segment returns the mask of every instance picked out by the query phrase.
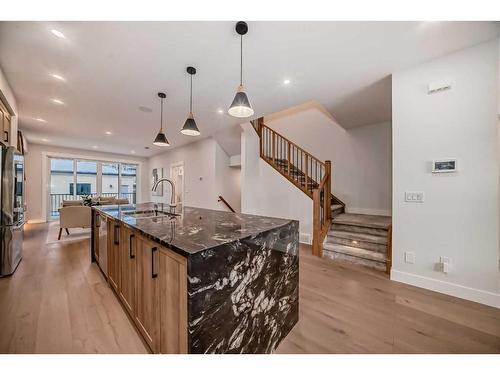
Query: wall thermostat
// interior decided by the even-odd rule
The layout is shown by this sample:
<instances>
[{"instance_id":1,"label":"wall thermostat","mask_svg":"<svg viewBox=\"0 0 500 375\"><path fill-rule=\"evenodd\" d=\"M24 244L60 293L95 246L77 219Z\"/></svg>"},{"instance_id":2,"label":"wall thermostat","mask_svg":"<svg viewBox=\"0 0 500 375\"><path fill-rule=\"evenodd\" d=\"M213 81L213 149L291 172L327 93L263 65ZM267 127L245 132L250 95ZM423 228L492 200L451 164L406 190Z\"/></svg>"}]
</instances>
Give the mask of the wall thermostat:
<instances>
[{"instance_id":1,"label":"wall thermostat","mask_svg":"<svg viewBox=\"0 0 500 375\"><path fill-rule=\"evenodd\" d=\"M443 159L441 160L435 160L433 161L432 170L433 173L449 173L456 172L457 170L457 159Z\"/></svg>"}]
</instances>

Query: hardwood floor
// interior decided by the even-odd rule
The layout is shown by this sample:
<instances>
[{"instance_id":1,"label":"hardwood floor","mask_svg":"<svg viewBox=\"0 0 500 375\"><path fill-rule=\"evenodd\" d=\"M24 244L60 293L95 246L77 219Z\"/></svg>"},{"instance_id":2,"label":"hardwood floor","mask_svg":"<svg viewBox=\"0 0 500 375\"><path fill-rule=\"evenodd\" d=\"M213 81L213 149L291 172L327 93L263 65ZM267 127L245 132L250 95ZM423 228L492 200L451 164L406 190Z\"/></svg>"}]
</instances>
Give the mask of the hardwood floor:
<instances>
[{"instance_id":1,"label":"hardwood floor","mask_svg":"<svg viewBox=\"0 0 500 375\"><path fill-rule=\"evenodd\" d=\"M500 310L388 280L385 274L356 266L313 257L308 246L301 246L300 275L300 321L278 348L277 353L500 353ZM0 353L147 353L146 348L95 264L89 264L89 240L78 238L74 241L57 241L57 230L46 224L27 225L25 236L24 258L14 276L0 280Z\"/></svg>"}]
</instances>

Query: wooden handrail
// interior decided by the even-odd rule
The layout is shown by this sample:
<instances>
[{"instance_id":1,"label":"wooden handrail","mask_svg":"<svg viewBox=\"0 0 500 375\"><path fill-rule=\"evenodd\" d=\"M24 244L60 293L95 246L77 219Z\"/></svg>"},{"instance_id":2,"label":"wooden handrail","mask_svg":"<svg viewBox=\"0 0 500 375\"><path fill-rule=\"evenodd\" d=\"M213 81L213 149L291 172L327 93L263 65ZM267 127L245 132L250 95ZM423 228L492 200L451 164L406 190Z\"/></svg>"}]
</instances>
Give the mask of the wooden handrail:
<instances>
[{"instance_id":1,"label":"wooden handrail","mask_svg":"<svg viewBox=\"0 0 500 375\"><path fill-rule=\"evenodd\" d=\"M323 162L295 143L264 124L263 117L251 122L260 139L260 157L313 200L313 230L312 251L313 255L322 256L323 241L330 228L331 222L331 204L333 200L343 203L331 194L331 161Z\"/></svg>"},{"instance_id":2,"label":"wooden handrail","mask_svg":"<svg viewBox=\"0 0 500 375\"><path fill-rule=\"evenodd\" d=\"M218 198L218 202L222 202L221 201L234 213L236 212L223 197L219 195Z\"/></svg>"}]
</instances>

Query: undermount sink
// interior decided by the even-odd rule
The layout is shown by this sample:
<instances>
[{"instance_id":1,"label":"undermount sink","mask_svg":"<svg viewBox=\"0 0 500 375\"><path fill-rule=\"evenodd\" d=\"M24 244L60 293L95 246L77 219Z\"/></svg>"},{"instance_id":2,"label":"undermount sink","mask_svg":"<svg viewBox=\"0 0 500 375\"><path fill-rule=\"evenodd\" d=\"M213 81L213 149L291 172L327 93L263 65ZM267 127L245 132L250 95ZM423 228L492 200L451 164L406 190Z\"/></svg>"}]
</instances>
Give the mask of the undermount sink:
<instances>
[{"instance_id":1,"label":"undermount sink","mask_svg":"<svg viewBox=\"0 0 500 375\"><path fill-rule=\"evenodd\" d=\"M134 211L124 212L124 215L138 219L146 219L158 217L164 217L173 218L180 215L177 214L163 211L155 210L145 210L143 211Z\"/></svg>"}]
</instances>

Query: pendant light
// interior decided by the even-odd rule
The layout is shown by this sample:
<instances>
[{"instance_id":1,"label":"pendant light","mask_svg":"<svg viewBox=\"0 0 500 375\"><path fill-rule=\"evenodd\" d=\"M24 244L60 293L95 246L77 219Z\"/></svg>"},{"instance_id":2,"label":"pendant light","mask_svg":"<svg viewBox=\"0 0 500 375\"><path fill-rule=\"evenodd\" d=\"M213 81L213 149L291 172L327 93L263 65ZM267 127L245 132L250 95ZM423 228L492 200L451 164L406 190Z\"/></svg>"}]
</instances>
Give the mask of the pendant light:
<instances>
[{"instance_id":1,"label":"pendant light","mask_svg":"<svg viewBox=\"0 0 500 375\"><path fill-rule=\"evenodd\" d=\"M166 93L160 92L157 94L161 101L161 125L160 130L155 139L153 143L154 145L159 146L170 146L170 145L163 131L162 123L163 119L163 101L166 97Z\"/></svg>"},{"instance_id":2,"label":"pendant light","mask_svg":"<svg viewBox=\"0 0 500 375\"><path fill-rule=\"evenodd\" d=\"M190 66L186 69L188 74L190 74L190 108L187 119L184 124L183 128L181 129L181 133L185 135L192 136L197 136L201 134L195 122L192 110L192 83L193 77L196 73L196 69Z\"/></svg>"},{"instance_id":3,"label":"pendant light","mask_svg":"<svg viewBox=\"0 0 500 375\"><path fill-rule=\"evenodd\" d=\"M240 35L240 83L233 101L228 111L231 116L241 118L245 118L253 115L254 111L245 92L245 89L243 85L243 61L243 54L242 50L243 36L247 33L248 29L247 23L243 21L238 21L235 28L237 33Z\"/></svg>"}]
</instances>

